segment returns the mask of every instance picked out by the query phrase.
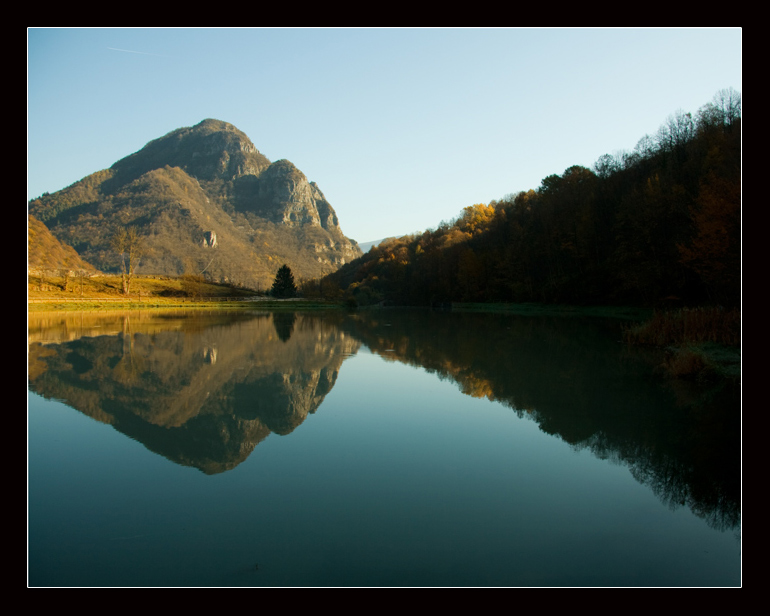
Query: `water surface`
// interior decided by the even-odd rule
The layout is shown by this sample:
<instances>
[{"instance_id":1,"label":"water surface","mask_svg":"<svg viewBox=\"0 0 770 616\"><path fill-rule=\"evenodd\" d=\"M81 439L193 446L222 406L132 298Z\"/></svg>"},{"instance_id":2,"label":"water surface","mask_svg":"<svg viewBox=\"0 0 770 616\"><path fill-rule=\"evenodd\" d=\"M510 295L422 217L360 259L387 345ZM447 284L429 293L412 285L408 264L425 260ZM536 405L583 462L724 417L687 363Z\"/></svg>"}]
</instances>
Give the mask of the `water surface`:
<instances>
[{"instance_id":1,"label":"water surface","mask_svg":"<svg viewBox=\"0 0 770 616\"><path fill-rule=\"evenodd\" d=\"M30 314L28 439L29 585L40 586L733 586L741 584L740 525L740 401L736 390L726 387L698 388L654 375L655 356L619 344L619 323L597 319L456 314L421 311L380 311L351 314L154 312Z\"/></svg>"}]
</instances>

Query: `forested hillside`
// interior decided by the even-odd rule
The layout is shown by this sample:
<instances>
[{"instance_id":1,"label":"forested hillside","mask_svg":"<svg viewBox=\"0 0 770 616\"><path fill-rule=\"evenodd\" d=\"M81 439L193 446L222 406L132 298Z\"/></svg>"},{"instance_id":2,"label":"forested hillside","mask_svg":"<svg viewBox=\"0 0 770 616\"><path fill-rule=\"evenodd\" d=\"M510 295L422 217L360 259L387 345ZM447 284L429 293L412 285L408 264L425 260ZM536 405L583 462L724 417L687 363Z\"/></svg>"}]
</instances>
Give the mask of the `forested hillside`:
<instances>
[{"instance_id":1,"label":"forested hillside","mask_svg":"<svg viewBox=\"0 0 770 616\"><path fill-rule=\"evenodd\" d=\"M321 290L339 288L360 304L386 301L399 304L424 305L446 302L532 302L584 304L625 303L645 305L714 303L732 307L740 304L741 221L741 94L731 89L721 91L695 114L679 111L671 115L654 136L644 135L633 151L601 156L592 169L573 165L561 175L548 175L537 189L509 195L496 202L467 206L455 220L442 223L435 229L385 242L325 278L318 286Z\"/></svg>"}]
</instances>

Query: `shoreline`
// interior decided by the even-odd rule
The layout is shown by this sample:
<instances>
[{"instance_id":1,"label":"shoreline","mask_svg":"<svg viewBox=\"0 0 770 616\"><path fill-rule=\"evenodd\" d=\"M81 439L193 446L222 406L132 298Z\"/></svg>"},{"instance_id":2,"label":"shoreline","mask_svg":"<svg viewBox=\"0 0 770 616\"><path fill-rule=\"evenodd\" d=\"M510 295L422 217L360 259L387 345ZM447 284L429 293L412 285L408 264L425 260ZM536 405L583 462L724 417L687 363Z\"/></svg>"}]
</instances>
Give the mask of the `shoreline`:
<instances>
[{"instance_id":1,"label":"shoreline","mask_svg":"<svg viewBox=\"0 0 770 616\"><path fill-rule=\"evenodd\" d=\"M256 298L213 298L179 298L60 298L27 298L27 313L34 312L96 310L109 310L186 309L262 309L320 310L343 308L342 304L297 298L283 299L262 297Z\"/></svg>"}]
</instances>

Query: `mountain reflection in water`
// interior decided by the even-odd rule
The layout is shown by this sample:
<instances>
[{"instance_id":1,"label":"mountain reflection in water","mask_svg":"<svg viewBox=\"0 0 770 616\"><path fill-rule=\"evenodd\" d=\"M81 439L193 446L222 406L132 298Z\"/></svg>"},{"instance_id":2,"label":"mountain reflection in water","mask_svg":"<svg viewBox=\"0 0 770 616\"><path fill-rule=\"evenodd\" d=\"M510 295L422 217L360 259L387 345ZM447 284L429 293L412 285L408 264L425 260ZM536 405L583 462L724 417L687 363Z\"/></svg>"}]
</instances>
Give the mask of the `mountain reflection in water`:
<instances>
[{"instance_id":1,"label":"mountain reflection in water","mask_svg":"<svg viewBox=\"0 0 770 616\"><path fill-rule=\"evenodd\" d=\"M29 389L47 398L60 400L88 416L108 424L170 460L212 474L236 468L271 433L288 435L319 407L334 386L343 362L363 345L387 361L402 362L456 383L464 394L494 400L535 421L541 430L600 458L627 465L634 476L673 509L685 506L719 530L740 528L740 403L738 387L724 384L705 390L653 376L655 353L629 349L619 343L619 323L597 319L444 313L385 310L347 314L185 312L29 314Z\"/></svg>"},{"instance_id":2,"label":"mountain reflection in water","mask_svg":"<svg viewBox=\"0 0 770 616\"><path fill-rule=\"evenodd\" d=\"M344 357L355 352L361 344L327 319L281 314L266 314L128 313L107 315L62 315L59 321L48 315L39 320L30 315L30 389L48 398L55 398L91 417L110 425L174 462L195 467L210 475L232 469L248 457L256 445L272 433L289 434L316 410L334 384Z\"/></svg>"}]
</instances>

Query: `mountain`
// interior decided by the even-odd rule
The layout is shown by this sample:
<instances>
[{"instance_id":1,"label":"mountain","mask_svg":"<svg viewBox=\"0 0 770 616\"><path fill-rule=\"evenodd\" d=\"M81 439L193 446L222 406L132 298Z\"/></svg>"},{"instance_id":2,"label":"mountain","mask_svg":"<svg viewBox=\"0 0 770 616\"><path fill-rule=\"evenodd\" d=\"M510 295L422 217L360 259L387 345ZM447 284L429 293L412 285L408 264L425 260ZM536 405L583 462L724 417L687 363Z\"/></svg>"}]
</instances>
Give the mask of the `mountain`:
<instances>
[{"instance_id":1,"label":"mountain","mask_svg":"<svg viewBox=\"0 0 770 616\"><path fill-rule=\"evenodd\" d=\"M356 242L343 235L336 213L317 185L286 159L272 162L259 152L247 136L231 124L209 118L192 127L180 128L146 144L142 149L60 191L29 201L29 213L43 223L58 240L73 247L81 257L102 271L118 271L118 257L110 248L110 239L120 227L135 226L143 237L144 253L137 273L172 275L204 273L209 279L268 289L280 265L287 264L299 280L324 276L362 254Z\"/></svg>"},{"instance_id":2,"label":"mountain","mask_svg":"<svg viewBox=\"0 0 770 616\"><path fill-rule=\"evenodd\" d=\"M392 239L396 239L392 237L384 238L377 240L366 242L359 243L359 246L364 254L365 254L372 248L377 246L386 241Z\"/></svg>"}]
</instances>

